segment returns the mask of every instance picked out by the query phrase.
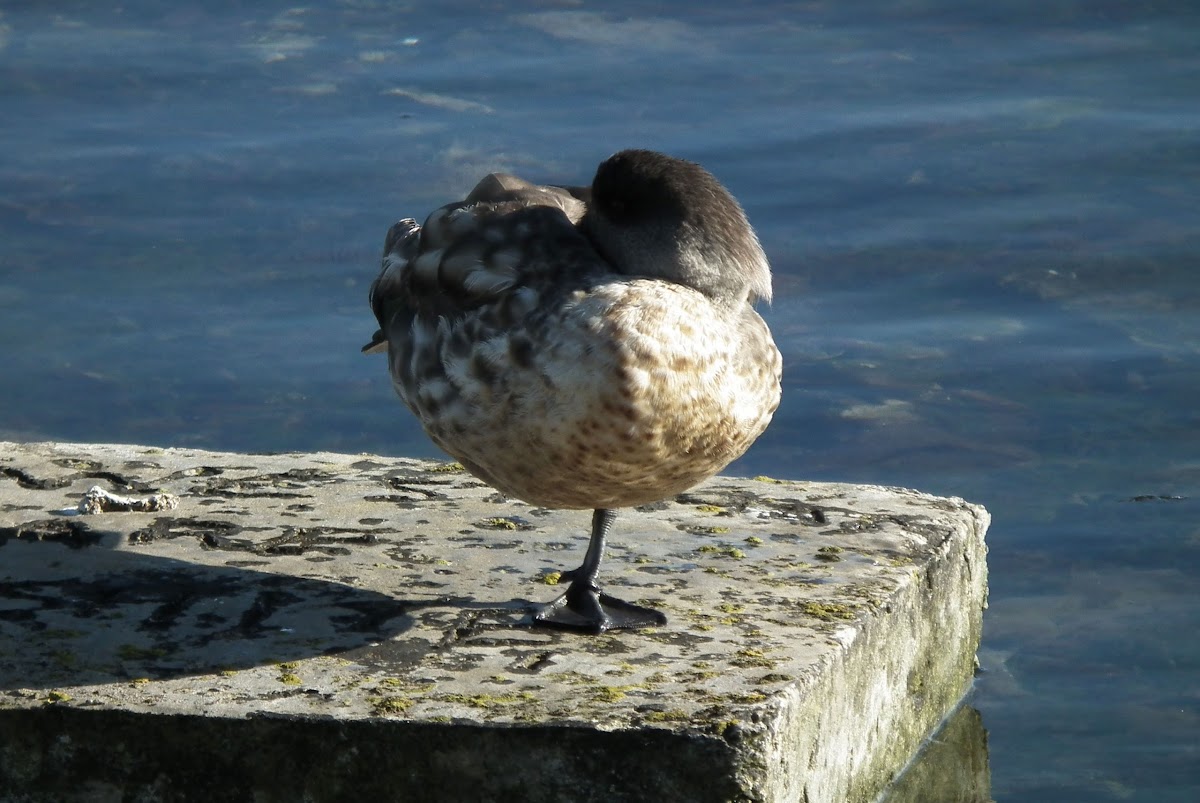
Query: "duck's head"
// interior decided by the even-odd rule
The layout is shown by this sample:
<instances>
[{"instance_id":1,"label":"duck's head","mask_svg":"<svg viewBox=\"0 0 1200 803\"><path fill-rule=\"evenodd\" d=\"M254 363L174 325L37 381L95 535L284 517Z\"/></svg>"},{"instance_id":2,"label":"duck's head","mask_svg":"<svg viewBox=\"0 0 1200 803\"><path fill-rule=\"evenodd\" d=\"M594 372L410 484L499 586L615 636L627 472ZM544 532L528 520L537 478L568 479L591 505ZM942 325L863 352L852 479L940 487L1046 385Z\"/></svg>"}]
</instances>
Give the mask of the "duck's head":
<instances>
[{"instance_id":1,"label":"duck's head","mask_svg":"<svg viewBox=\"0 0 1200 803\"><path fill-rule=\"evenodd\" d=\"M740 205L718 180L697 164L648 150L624 150L601 163L593 180L588 208L581 225L602 255L622 274L662 278L694 288L720 303L734 304L771 299L770 269L762 248Z\"/></svg>"}]
</instances>

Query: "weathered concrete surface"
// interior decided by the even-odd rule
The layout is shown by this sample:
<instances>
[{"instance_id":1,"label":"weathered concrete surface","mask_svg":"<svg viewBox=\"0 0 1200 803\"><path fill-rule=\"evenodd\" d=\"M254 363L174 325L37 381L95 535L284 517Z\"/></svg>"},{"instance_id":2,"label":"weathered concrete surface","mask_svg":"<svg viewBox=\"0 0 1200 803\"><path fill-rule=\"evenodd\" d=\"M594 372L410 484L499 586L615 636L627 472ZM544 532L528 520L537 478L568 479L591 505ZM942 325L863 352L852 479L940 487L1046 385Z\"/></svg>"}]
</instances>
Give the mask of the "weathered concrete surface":
<instances>
[{"instance_id":1,"label":"weathered concrete surface","mask_svg":"<svg viewBox=\"0 0 1200 803\"><path fill-rule=\"evenodd\" d=\"M717 478L685 496L619 517L600 579L616 595L661 608L671 619L665 628L592 637L525 627L524 604L555 597L551 571L576 567L586 546L587 512L541 510L501 497L453 466L413 460L322 453L263 456L130 446L0 443L0 799L142 800L805 801L867 801L879 794L971 683L986 591L985 510L959 500L870 486ZM93 484L132 498L162 490L180 497L175 510L78 514L73 511Z\"/></svg>"}]
</instances>

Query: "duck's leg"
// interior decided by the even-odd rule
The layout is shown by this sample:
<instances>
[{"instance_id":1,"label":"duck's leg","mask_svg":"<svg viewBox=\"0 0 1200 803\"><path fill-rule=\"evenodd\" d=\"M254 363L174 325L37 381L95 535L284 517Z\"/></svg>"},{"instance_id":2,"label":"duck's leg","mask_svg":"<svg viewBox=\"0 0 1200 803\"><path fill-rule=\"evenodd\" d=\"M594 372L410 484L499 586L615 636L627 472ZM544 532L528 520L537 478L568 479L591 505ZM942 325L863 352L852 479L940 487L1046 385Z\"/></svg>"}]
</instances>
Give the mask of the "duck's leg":
<instances>
[{"instance_id":1,"label":"duck's leg","mask_svg":"<svg viewBox=\"0 0 1200 803\"><path fill-rule=\"evenodd\" d=\"M583 563L579 568L562 574L561 579L570 581L570 585L565 593L550 603L537 607L532 615L535 623L564 628L582 630L598 633L617 628L636 628L658 626L666 623L666 617L661 612L626 602L602 593L596 581L605 546L607 534L615 518L615 511L608 509L596 509L593 514L591 537Z\"/></svg>"}]
</instances>

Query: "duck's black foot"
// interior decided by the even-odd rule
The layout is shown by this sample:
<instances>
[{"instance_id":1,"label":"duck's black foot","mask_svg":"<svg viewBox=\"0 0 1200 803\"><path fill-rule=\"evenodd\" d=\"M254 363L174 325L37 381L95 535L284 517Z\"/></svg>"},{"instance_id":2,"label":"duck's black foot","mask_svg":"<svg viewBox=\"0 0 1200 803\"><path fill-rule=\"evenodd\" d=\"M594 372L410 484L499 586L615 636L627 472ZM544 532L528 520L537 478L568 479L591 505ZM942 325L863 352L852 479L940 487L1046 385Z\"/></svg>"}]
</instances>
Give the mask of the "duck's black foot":
<instances>
[{"instance_id":1,"label":"duck's black foot","mask_svg":"<svg viewBox=\"0 0 1200 803\"><path fill-rule=\"evenodd\" d=\"M630 629L660 626L667 623L666 616L657 610L636 605L600 592L597 588L573 584L565 593L553 601L535 608L531 617L535 624L565 629L584 631L597 634L613 629Z\"/></svg>"},{"instance_id":2,"label":"duck's black foot","mask_svg":"<svg viewBox=\"0 0 1200 803\"><path fill-rule=\"evenodd\" d=\"M611 629L623 628L628 629L666 625L667 618L661 612L624 601L601 593L596 580L605 545L606 535L615 515L611 509L595 509L593 516L592 532L587 552L581 567L561 574L560 581L569 581L570 585L565 593L552 602L535 607L532 613L533 623L559 628L584 631L598 634Z\"/></svg>"}]
</instances>

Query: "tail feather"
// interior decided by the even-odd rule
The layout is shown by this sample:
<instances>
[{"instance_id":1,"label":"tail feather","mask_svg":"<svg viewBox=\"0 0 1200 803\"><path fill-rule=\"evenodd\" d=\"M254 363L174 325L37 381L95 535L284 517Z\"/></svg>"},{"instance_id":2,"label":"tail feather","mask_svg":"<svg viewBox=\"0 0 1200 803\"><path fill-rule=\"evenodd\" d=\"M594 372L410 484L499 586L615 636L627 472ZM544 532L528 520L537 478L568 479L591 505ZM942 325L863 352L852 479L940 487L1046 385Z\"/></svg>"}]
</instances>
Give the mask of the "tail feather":
<instances>
[{"instance_id":1,"label":"tail feather","mask_svg":"<svg viewBox=\"0 0 1200 803\"><path fill-rule=\"evenodd\" d=\"M387 338L385 333L388 301L403 292L403 278L404 268L417 253L421 228L414 219L407 218L399 221L390 228L386 236L381 271L371 286L369 300L380 327L374 334L371 341L362 348L362 354L384 353L387 348Z\"/></svg>"},{"instance_id":2,"label":"tail feather","mask_svg":"<svg viewBox=\"0 0 1200 803\"><path fill-rule=\"evenodd\" d=\"M378 329L372 336L372 340L361 348L362 354L373 354L386 352L387 348L387 339L382 329Z\"/></svg>"}]
</instances>

